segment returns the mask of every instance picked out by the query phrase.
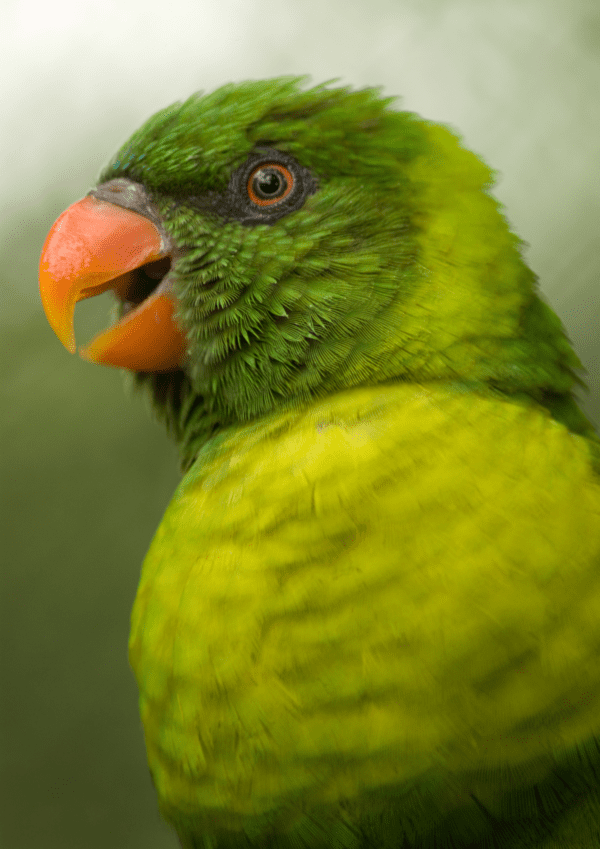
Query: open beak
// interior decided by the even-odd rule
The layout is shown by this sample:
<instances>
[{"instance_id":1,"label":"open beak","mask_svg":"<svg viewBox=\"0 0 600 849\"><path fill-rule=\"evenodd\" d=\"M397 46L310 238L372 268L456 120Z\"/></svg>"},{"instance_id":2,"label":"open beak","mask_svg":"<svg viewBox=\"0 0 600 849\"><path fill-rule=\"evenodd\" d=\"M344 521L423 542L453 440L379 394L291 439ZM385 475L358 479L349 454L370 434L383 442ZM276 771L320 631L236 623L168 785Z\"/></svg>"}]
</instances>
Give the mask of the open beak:
<instances>
[{"instance_id":1,"label":"open beak","mask_svg":"<svg viewBox=\"0 0 600 849\"><path fill-rule=\"evenodd\" d=\"M174 319L175 300L168 274L171 264L171 251L168 238L150 218L131 209L89 194L68 208L55 222L46 239L41 255L39 275L41 300L49 323L64 346L73 354L76 349L73 325L75 304L79 301L112 289L121 303L122 318L79 351L81 356L94 362L143 372L168 371L181 367L185 354L185 335ZM117 202L119 193L113 188Z\"/></svg>"}]
</instances>

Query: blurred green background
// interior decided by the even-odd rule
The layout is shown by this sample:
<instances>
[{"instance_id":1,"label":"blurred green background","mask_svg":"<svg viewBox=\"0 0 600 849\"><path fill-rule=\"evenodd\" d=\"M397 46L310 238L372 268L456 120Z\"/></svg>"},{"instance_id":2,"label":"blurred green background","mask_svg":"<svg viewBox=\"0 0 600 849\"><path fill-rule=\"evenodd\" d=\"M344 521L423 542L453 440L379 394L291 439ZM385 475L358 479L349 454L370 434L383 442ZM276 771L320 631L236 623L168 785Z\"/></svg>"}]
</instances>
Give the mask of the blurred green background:
<instances>
[{"instance_id":1,"label":"blurred green background","mask_svg":"<svg viewBox=\"0 0 600 849\"><path fill-rule=\"evenodd\" d=\"M2 145L0 241L2 445L2 629L0 849L174 849L177 840L160 820L146 765L135 686L126 658L129 613L143 555L178 480L176 452L141 400L127 396L120 372L89 365L65 352L46 324L37 295L37 263L45 235L59 212L89 189L104 162L147 116L171 102L231 80L308 72L316 83L335 77L354 85L382 85L386 93L403 96L403 107L459 128L466 143L500 172L496 191L516 232L531 245L526 254L549 301L559 313L587 369L591 391L583 405L597 424L600 420L600 105L600 8L596 0L445 0L280 0L230 0L92 3L57 0L50 5L5 2L2 18ZM109 295L78 305L75 330L81 342L106 325Z\"/></svg>"}]
</instances>

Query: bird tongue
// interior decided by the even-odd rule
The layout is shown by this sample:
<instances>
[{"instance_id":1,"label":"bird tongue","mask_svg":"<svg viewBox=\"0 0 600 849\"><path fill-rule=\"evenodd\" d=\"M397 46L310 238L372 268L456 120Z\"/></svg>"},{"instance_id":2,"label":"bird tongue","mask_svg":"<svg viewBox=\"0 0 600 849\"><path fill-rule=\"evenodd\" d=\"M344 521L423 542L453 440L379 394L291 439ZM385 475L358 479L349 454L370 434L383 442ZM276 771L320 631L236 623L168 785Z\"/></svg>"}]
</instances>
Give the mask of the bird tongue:
<instances>
[{"instance_id":1,"label":"bird tongue","mask_svg":"<svg viewBox=\"0 0 600 849\"><path fill-rule=\"evenodd\" d=\"M49 232L42 251L39 276L41 298L48 321L65 347L73 354L76 349L73 325L75 303L111 289L125 302L134 279L135 270L148 263L157 263L146 268L146 275L160 280L161 265L155 261L167 259L169 252L161 231L147 218L137 213L106 201L87 196L71 206L58 218ZM167 371L179 368L185 355L185 336L174 319L175 302L170 281L167 275L153 292L127 312L120 321L99 335L87 346L80 349L80 356L92 361L137 371Z\"/></svg>"}]
</instances>

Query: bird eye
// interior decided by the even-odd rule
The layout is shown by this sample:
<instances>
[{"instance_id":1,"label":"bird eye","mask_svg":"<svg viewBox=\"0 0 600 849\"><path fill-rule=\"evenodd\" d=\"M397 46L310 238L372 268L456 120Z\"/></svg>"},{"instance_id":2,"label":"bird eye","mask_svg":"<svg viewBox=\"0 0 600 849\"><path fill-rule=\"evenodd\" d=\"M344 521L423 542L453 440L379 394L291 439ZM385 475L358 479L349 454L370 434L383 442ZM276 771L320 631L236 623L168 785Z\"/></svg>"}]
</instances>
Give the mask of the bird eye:
<instances>
[{"instance_id":1,"label":"bird eye","mask_svg":"<svg viewBox=\"0 0 600 849\"><path fill-rule=\"evenodd\" d=\"M248 178L247 187L248 196L253 203L261 207L272 206L280 202L290 194L294 185L294 177L286 167L278 163L264 163L253 170Z\"/></svg>"},{"instance_id":2,"label":"bird eye","mask_svg":"<svg viewBox=\"0 0 600 849\"><path fill-rule=\"evenodd\" d=\"M225 193L208 192L205 199L206 207L223 216L226 221L236 219L246 226L261 225L272 225L280 219L301 208L309 196L314 195L318 187L317 180L310 170L294 159L289 153L262 145L250 152L247 160L232 172ZM200 205L201 198L195 200Z\"/></svg>"}]
</instances>

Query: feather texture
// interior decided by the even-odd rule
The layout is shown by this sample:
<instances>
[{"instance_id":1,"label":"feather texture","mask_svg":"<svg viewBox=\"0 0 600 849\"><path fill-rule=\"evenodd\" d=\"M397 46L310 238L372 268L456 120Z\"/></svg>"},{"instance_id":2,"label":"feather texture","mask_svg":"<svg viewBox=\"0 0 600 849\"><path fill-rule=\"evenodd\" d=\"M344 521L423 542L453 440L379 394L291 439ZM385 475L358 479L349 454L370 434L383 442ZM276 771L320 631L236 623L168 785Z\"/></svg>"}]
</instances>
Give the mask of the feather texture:
<instances>
[{"instance_id":1,"label":"feather texture","mask_svg":"<svg viewBox=\"0 0 600 849\"><path fill-rule=\"evenodd\" d=\"M162 811L187 849L582 849L600 845L600 441L573 398L581 366L557 317L538 295L537 281L490 190L494 174L447 129L398 110L374 89L302 88L302 79L282 78L223 87L163 109L134 134L102 174L97 190L63 214L48 236L41 263L42 295L50 320L65 344L74 348L71 328L74 302L111 287L120 299L116 325L89 348L99 360L133 369L179 444L185 474L145 559L132 618L130 658L138 682L148 758Z\"/></svg>"},{"instance_id":2,"label":"feather texture","mask_svg":"<svg viewBox=\"0 0 600 849\"><path fill-rule=\"evenodd\" d=\"M415 831L425 835L473 795L492 816L502 818L506 794L544 781L569 749L597 732L600 703L600 485L590 466L590 446L534 405L516 404L443 386L398 386L358 389L331 397L298 414L277 415L225 434L200 456L178 490L147 557L134 610L130 651L139 686L150 763L165 815L177 825L188 810L195 834L257 833L257 846L269 845L267 835L307 827L302 816L310 810L325 835L338 814L354 836L339 846L384 846L387 826L366 825L381 796L394 799L396 839ZM359 842L367 826L373 842ZM482 818L474 801L469 817ZM226 840L214 846L247 845Z\"/></svg>"}]
</instances>

